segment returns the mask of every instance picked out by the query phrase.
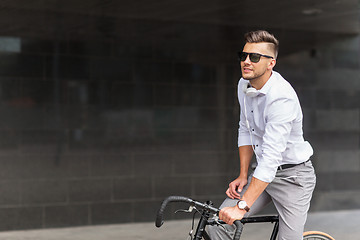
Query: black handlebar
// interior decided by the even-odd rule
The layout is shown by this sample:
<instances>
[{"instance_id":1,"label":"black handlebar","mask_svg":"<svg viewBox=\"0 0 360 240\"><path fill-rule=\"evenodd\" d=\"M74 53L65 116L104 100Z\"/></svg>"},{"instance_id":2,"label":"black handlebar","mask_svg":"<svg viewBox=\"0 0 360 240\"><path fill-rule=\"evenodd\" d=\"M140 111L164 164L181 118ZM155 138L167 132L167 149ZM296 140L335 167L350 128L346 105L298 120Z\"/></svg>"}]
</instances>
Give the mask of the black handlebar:
<instances>
[{"instance_id":1,"label":"black handlebar","mask_svg":"<svg viewBox=\"0 0 360 240\"><path fill-rule=\"evenodd\" d=\"M161 227L164 222L163 219L163 214L166 207L168 203L173 202L183 202L188 203L193 206L200 208L209 212L210 213L214 214L218 214L220 210L220 209L213 207L208 204L199 202L183 196L168 196L162 203L157 213L155 224L157 228ZM234 236L234 240L238 240L240 239L241 231L241 226L242 224L240 220L237 220L233 222L237 229Z\"/></svg>"},{"instance_id":2,"label":"black handlebar","mask_svg":"<svg viewBox=\"0 0 360 240\"><path fill-rule=\"evenodd\" d=\"M240 220L235 220L233 224L236 226L236 229L233 240L239 240L241 235L242 228L242 224Z\"/></svg>"},{"instance_id":3,"label":"black handlebar","mask_svg":"<svg viewBox=\"0 0 360 240\"><path fill-rule=\"evenodd\" d=\"M173 202L185 202L191 204L193 203L193 200L189 198L181 196L169 196L163 201L157 213L157 215L155 223L156 227L158 227L158 228L162 226L164 222L163 219L163 214L166 207L168 203Z\"/></svg>"}]
</instances>

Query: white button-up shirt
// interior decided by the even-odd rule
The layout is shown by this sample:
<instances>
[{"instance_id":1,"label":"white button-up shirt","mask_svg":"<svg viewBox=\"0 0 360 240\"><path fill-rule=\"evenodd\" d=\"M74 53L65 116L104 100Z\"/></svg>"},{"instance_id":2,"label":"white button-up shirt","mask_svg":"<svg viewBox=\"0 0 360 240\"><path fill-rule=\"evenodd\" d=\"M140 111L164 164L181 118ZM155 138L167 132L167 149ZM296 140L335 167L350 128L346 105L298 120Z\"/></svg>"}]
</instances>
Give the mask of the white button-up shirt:
<instances>
[{"instance_id":1,"label":"white button-up shirt","mask_svg":"<svg viewBox=\"0 0 360 240\"><path fill-rule=\"evenodd\" d=\"M285 164L297 164L308 160L313 153L311 145L306 140L304 142L302 124L303 117L301 107L296 93L290 84L278 73L273 71L271 76L264 86L258 91L260 93L254 97L246 96L244 90L244 85L247 86L250 82L242 78L238 82L238 98L241 110L240 116L238 138L238 146L253 145L257 160L257 166L253 176L265 182L270 182L274 179L278 166ZM249 122L249 128L247 127L246 120Z\"/></svg>"}]
</instances>

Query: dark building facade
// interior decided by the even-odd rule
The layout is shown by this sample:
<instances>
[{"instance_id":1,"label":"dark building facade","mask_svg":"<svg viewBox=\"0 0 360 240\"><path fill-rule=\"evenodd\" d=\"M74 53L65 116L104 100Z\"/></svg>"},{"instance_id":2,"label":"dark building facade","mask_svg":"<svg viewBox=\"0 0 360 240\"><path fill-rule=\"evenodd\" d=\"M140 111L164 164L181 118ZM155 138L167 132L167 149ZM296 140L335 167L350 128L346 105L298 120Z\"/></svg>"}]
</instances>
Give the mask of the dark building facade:
<instances>
[{"instance_id":1,"label":"dark building facade","mask_svg":"<svg viewBox=\"0 0 360 240\"><path fill-rule=\"evenodd\" d=\"M40 228L147 221L153 221L161 200L168 195L183 195L203 200L211 200L217 204L221 202L228 184L238 173L237 132L239 113L236 88L240 73L236 54L242 47L242 36L247 30L267 29L280 39L280 53L276 69L293 85L299 96L304 111L304 136L314 147L313 163L316 167L318 182L310 211L352 209L360 207L360 48L358 5L357 1L320 1L314 5L300 1L279 1L271 4L264 1L176 1L157 1L150 3L139 1L72 1L66 4L61 1L20 1L0 1L0 230ZM177 218L171 212L166 218Z\"/></svg>"}]
</instances>

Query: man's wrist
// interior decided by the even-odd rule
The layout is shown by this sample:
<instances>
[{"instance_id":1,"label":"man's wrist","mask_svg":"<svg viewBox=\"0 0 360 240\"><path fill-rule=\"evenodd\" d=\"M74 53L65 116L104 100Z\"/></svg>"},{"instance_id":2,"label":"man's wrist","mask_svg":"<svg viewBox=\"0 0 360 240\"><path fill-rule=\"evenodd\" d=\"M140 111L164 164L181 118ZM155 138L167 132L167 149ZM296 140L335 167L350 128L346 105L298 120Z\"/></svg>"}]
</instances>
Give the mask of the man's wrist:
<instances>
[{"instance_id":1,"label":"man's wrist","mask_svg":"<svg viewBox=\"0 0 360 240\"><path fill-rule=\"evenodd\" d=\"M250 210L250 207L248 205L245 200L239 200L237 203L237 205L238 209L243 210L247 212L251 211Z\"/></svg>"},{"instance_id":2,"label":"man's wrist","mask_svg":"<svg viewBox=\"0 0 360 240\"><path fill-rule=\"evenodd\" d=\"M239 177L243 178L243 177L247 178L248 176L248 170L242 169L244 170L240 171Z\"/></svg>"}]
</instances>

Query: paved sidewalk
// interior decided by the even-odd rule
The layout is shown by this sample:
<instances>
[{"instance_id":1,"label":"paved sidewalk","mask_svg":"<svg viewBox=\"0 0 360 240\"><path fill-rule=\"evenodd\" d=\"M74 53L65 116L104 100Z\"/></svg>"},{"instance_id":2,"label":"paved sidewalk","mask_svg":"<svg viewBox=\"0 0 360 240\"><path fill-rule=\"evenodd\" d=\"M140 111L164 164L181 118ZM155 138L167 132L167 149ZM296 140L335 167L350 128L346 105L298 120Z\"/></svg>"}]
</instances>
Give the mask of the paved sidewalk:
<instances>
[{"instance_id":1,"label":"paved sidewalk","mask_svg":"<svg viewBox=\"0 0 360 240\"><path fill-rule=\"evenodd\" d=\"M191 226L191 220L181 220L179 221L165 221L164 225L160 228L156 228L153 222L149 223L141 223L123 224L67 228L51 229L16 231L0 232L0 239L3 240L146 240L183 240L187 239L187 234ZM326 232L333 236L336 240L349 239L360 239L360 210L353 210L349 211L342 211L324 212L310 213L308 219L306 226L306 230L318 230ZM272 230L272 224L266 223L259 223L255 224L249 224L244 227L243 239L252 240L265 240L269 238Z\"/></svg>"}]
</instances>

